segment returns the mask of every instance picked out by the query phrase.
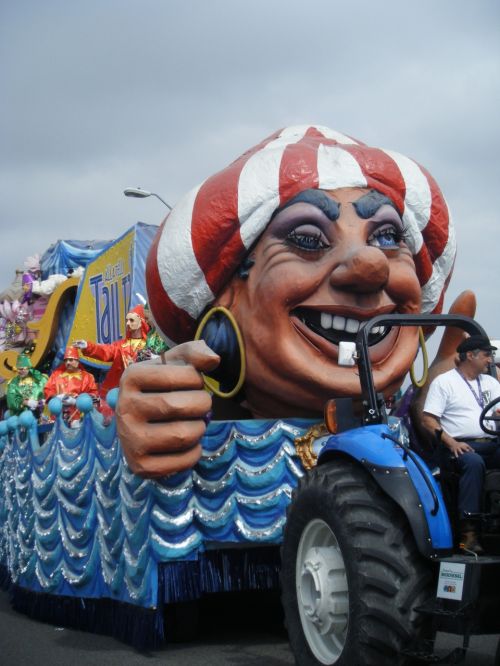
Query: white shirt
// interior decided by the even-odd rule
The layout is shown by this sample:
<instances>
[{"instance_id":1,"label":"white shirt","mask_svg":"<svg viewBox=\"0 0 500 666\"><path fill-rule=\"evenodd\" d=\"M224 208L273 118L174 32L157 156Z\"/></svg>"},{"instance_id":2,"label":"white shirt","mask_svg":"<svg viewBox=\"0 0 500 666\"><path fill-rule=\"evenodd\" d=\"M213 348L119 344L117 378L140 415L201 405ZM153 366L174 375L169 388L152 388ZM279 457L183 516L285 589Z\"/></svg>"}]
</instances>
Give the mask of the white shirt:
<instances>
[{"instance_id":1,"label":"white shirt","mask_svg":"<svg viewBox=\"0 0 500 666\"><path fill-rule=\"evenodd\" d=\"M479 397L477 380L467 380L454 369L437 376L431 383L424 406L424 411L438 417L444 431L454 438L483 438L489 436L479 427L479 419L482 409L474 394ZM484 406L496 398L500 396L500 383L490 375L481 374L478 378ZM490 422L489 427L494 428L494 422Z\"/></svg>"}]
</instances>

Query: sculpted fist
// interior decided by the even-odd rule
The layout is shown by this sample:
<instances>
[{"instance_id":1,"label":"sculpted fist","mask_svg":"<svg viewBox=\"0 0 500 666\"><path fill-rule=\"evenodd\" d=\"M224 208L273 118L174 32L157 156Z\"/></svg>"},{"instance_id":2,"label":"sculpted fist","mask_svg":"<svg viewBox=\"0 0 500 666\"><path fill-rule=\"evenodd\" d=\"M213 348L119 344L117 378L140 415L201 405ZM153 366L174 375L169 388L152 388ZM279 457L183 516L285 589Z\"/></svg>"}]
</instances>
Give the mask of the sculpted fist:
<instances>
[{"instance_id":1,"label":"sculpted fist","mask_svg":"<svg viewBox=\"0 0 500 666\"><path fill-rule=\"evenodd\" d=\"M201 340L179 345L164 353L163 357L130 365L122 376L116 412L117 429L125 457L132 471L140 476L153 478L167 475L193 467L201 456L201 439L206 429L205 417L211 408L211 397L203 387L202 371L210 371L219 365L220 358Z\"/></svg>"}]
</instances>

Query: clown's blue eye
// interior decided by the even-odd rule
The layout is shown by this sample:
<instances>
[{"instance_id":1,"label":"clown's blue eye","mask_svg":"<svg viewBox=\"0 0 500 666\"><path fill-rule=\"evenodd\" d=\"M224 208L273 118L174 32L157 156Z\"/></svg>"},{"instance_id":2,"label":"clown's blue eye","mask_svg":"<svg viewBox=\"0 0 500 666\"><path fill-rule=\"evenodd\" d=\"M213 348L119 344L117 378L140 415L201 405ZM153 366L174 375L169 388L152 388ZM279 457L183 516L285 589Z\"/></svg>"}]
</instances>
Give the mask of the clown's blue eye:
<instances>
[{"instance_id":1,"label":"clown's blue eye","mask_svg":"<svg viewBox=\"0 0 500 666\"><path fill-rule=\"evenodd\" d=\"M302 250L311 251L316 251L326 249L330 246L319 229L312 227L305 227L301 228L299 227L289 233L286 238L287 242Z\"/></svg>"},{"instance_id":2,"label":"clown's blue eye","mask_svg":"<svg viewBox=\"0 0 500 666\"><path fill-rule=\"evenodd\" d=\"M383 249L392 249L399 246L399 244L403 239L403 232L392 225L381 227L369 236L368 241L367 241L369 245Z\"/></svg>"}]
</instances>

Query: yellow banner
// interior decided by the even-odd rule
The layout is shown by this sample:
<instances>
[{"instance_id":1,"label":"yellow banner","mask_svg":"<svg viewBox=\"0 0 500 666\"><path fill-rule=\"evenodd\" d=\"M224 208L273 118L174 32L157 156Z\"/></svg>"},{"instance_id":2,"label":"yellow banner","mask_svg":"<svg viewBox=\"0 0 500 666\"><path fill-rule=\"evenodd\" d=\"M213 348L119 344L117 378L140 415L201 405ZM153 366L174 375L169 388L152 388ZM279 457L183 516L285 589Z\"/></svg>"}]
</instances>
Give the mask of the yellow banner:
<instances>
[{"instance_id":1,"label":"yellow banner","mask_svg":"<svg viewBox=\"0 0 500 666\"><path fill-rule=\"evenodd\" d=\"M133 228L115 242L92 262L88 265L80 287L71 331L68 340L68 344L75 340L82 339L102 343L110 343L125 336L125 317L130 307L134 240L135 232ZM97 360L83 359L93 366L106 368L110 365Z\"/></svg>"}]
</instances>

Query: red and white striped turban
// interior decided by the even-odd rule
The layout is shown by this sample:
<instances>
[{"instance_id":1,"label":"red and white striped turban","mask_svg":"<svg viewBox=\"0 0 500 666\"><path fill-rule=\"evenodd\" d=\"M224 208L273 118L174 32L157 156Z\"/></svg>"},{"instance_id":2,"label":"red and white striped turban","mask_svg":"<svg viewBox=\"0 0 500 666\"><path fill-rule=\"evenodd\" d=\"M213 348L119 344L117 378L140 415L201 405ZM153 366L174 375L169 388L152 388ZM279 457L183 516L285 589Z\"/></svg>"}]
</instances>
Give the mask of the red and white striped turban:
<instances>
[{"instance_id":1,"label":"red and white striped turban","mask_svg":"<svg viewBox=\"0 0 500 666\"><path fill-rule=\"evenodd\" d=\"M159 328L172 344L192 339L200 315L231 277L252 245L265 230L274 211L303 190L314 188L328 190L349 187L372 188L388 196L400 211L422 290L422 312L441 312L444 294L452 269L456 252L454 232L445 200L432 176L414 161L396 152L371 147L326 127L301 125L282 129L245 153L230 165L189 192L172 210L160 228L149 253L146 269L148 299L153 316Z\"/></svg>"}]
</instances>

